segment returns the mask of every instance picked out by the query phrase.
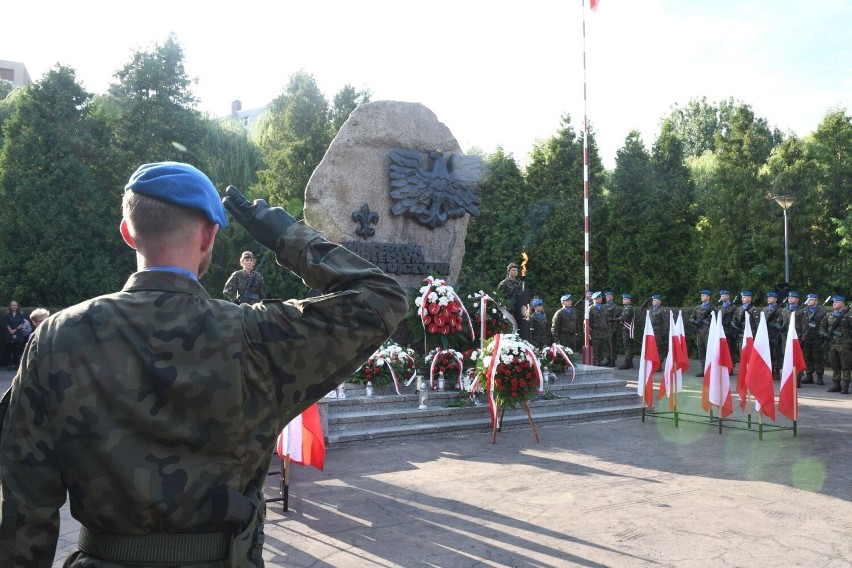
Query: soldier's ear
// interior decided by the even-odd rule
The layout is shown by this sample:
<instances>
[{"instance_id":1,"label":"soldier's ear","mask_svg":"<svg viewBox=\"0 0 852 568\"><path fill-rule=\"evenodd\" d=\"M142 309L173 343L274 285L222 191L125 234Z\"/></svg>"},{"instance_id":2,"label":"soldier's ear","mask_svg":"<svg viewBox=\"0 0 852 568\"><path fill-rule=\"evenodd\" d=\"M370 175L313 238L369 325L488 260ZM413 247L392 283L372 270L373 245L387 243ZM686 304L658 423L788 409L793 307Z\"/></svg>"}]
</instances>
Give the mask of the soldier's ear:
<instances>
[{"instance_id":1,"label":"soldier's ear","mask_svg":"<svg viewBox=\"0 0 852 568\"><path fill-rule=\"evenodd\" d=\"M122 219L120 225L120 232L124 240L128 245L135 250L137 249L135 241L130 233L128 225L126 219Z\"/></svg>"}]
</instances>

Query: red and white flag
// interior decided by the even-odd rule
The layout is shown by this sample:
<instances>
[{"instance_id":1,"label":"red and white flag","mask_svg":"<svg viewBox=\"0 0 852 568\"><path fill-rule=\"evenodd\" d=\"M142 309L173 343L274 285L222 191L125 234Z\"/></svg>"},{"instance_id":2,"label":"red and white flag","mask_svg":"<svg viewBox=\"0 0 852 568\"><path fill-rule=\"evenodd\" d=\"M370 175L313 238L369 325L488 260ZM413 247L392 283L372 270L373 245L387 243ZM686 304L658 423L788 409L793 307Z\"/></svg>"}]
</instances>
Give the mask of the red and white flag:
<instances>
[{"instance_id":1,"label":"red and white flag","mask_svg":"<svg viewBox=\"0 0 852 568\"><path fill-rule=\"evenodd\" d=\"M643 342L639 364L638 383L638 393L643 399L648 408L653 408L653 375L660 367L659 355L653 330L651 324L649 312L646 312L645 326L643 336Z\"/></svg>"},{"instance_id":2,"label":"red and white flag","mask_svg":"<svg viewBox=\"0 0 852 568\"><path fill-rule=\"evenodd\" d=\"M784 359L781 375L781 383L778 401L778 411L794 421L798 419L798 393L796 377L798 373L802 372L806 367L795 327L796 314L794 310L790 315Z\"/></svg>"},{"instance_id":3,"label":"red and white flag","mask_svg":"<svg viewBox=\"0 0 852 568\"><path fill-rule=\"evenodd\" d=\"M704 411L711 411L713 403L710 397L710 387L713 376L714 370L718 368L718 337L716 328L717 324L717 320L715 311L711 313L711 323L709 329L707 345L705 354L704 367L704 374L702 384L702 407Z\"/></svg>"},{"instance_id":4,"label":"red and white flag","mask_svg":"<svg viewBox=\"0 0 852 568\"><path fill-rule=\"evenodd\" d=\"M283 458L289 457L291 462L302 465L313 466L322 470L324 465L325 449L324 437L317 404L313 404L287 424L277 440L276 445L276 452Z\"/></svg>"},{"instance_id":5,"label":"red and white flag","mask_svg":"<svg viewBox=\"0 0 852 568\"><path fill-rule=\"evenodd\" d=\"M713 363L711 367L711 377L709 393L710 402L719 407L721 417L725 418L733 414L733 406L730 385L730 374L733 370L733 363L720 316L715 323L715 333L711 327L710 336L708 340L708 351L710 347L709 342L715 343Z\"/></svg>"},{"instance_id":6,"label":"red and white flag","mask_svg":"<svg viewBox=\"0 0 852 568\"><path fill-rule=\"evenodd\" d=\"M599 2L599 0L590 0L590 8L593 12L594 11L597 9Z\"/></svg>"},{"instance_id":7,"label":"red and white flag","mask_svg":"<svg viewBox=\"0 0 852 568\"><path fill-rule=\"evenodd\" d=\"M748 366L745 376L747 388L755 397L755 409L775 421L775 405L770 350L765 314L761 312L759 325L754 340L753 348L748 361Z\"/></svg>"},{"instance_id":8,"label":"red and white flag","mask_svg":"<svg viewBox=\"0 0 852 568\"><path fill-rule=\"evenodd\" d=\"M685 344L681 344L683 339L679 333L678 325L674 319L672 312L669 312L670 317L669 334L669 347L662 378L658 392L658 398L661 399L668 394L669 400L669 409L674 412L676 398L675 393L682 392L682 380L684 368L681 359ZM679 312L678 321L680 321L681 313ZM688 359L685 367L688 368Z\"/></svg>"},{"instance_id":9,"label":"red and white flag","mask_svg":"<svg viewBox=\"0 0 852 568\"><path fill-rule=\"evenodd\" d=\"M737 390L740 400L739 404L741 409L745 410L748 398L748 391L745 377L747 376L749 359L753 350L754 344L753 333L751 327L751 318L747 312L744 318L745 323L741 348L739 377L737 381Z\"/></svg>"}]
</instances>

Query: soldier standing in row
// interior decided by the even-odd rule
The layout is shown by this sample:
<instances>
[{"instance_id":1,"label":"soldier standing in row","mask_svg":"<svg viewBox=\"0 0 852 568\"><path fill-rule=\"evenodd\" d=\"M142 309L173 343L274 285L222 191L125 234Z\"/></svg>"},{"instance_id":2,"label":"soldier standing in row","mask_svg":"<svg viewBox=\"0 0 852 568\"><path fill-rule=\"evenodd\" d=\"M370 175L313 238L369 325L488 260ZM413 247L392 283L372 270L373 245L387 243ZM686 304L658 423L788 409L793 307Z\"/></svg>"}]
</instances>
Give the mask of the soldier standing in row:
<instances>
[{"instance_id":1,"label":"soldier standing in row","mask_svg":"<svg viewBox=\"0 0 852 568\"><path fill-rule=\"evenodd\" d=\"M697 337L697 343L699 358L701 362L701 369L695 376L704 376L705 361L713 308L710 302L710 291L705 289L700 292L701 303L693 309L690 320Z\"/></svg>"},{"instance_id":2,"label":"soldier standing in row","mask_svg":"<svg viewBox=\"0 0 852 568\"><path fill-rule=\"evenodd\" d=\"M845 308L845 300L843 296L835 295L833 299L833 310L827 313L821 323L821 335L828 344L828 355L832 371L833 386L826 392L840 392L844 394L849 394L850 384L852 380L852 315L849 308Z\"/></svg>"},{"instance_id":3,"label":"soldier standing in row","mask_svg":"<svg viewBox=\"0 0 852 568\"><path fill-rule=\"evenodd\" d=\"M235 303L244 303L253 304L267 298L267 291L265 283L261 274L255 270L256 266L256 259L254 255L251 251L244 251L240 258L240 262L242 269L234 272L229 278L226 283L223 291L223 295Z\"/></svg>"},{"instance_id":4,"label":"soldier standing in row","mask_svg":"<svg viewBox=\"0 0 852 568\"><path fill-rule=\"evenodd\" d=\"M662 296L658 294L651 295L652 305L648 312L655 338L661 363L666 360L668 353L669 338L670 318L669 311L662 308L661 304Z\"/></svg>"},{"instance_id":5,"label":"soldier standing in row","mask_svg":"<svg viewBox=\"0 0 852 568\"><path fill-rule=\"evenodd\" d=\"M632 295L628 293L623 293L622 309L616 323L621 329L623 342L625 353L625 358L623 364L618 368L624 370L633 368L633 359L636 349L634 337L635 323L635 309L632 303Z\"/></svg>"},{"instance_id":6,"label":"soldier standing in row","mask_svg":"<svg viewBox=\"0 0 852 568\"><path fill-rule=\"evenodd\" d=\"M821 305L819 296L814 293L808 293L806 300L806 306L796 315L800 342L806 367L805 376L801 382L803 384L814 384L814 374L817 385L824 385L824 360L823 339L820 333L821 323L828 311Z\"/></svg>"},{"instance_id":7,"label":"soldier standing in row","mask_svg":"<svg viewBox=\"0 0 852 568\"><path fill-rule=\"evenodd\" d=\"M759 311L753 306L752 301L753 296L751 291L743 290L740 295L742 299L742 304L737 307L733 317L732 324L738 338L744 333L746 324L746 318L750 319L750 325L752 334L756 333L759 322Z\"/></svg>"},{"instance_id":8,"label":"soldier standing in row","mask_svg":"<svg viewBox=\"0 0 852 568\"><path fill-rule=\"evenodd\" d=\"M721 320L732 361L733 366L738 362L739 346L737 342L737 334L733 324L733 318L736 311L736 306L730 299L730 291L723 289L719 291L720 297L717 317Z\"/></svg>"},{"instance_id":9,"label":"soldier standing in row","mask_svg":"<svg viewBox=\"0 0 852 568\"><path fill-rule=\"evenodd\" d=\"M584 314L573 307L573 302L571 294L566 294L560 297L562 308L555 313L552 319L551 326L551 335L553 341L574 351L578 351L581 343L580 338L583 328L583 322Z\"/></svg>"},{"instance_id":10,"label":"soldier standing in row","mask_svg":"<svg viewBox=\"0 0 852 568\"><path fill-rule=\"evenodd\" d=\"M605 297L604 308L607 318L607 322L609 327L608 332L609 366L615 367L617 359L617 336L620 325L618 324L619 310L613 299L614 295L612 291L606 291L604 295Z\"/></svg>"},{"instance_id":11,"label":"soldier standing in row","mask_svg":"<svg viewBox=\"0 0 852 568\"><path fill-rule=\"evenodd\" d=\"M778 295L776 292L767 292L767 306L762 310L765 316L769 341L773 380L780 381L780 374L783 363L784 351L784 347L782 344L782 332L783 322L782 309L777 305Z\"/></svg>"},{"instance_id":12,"label":"soldier standing in row","mask_svg":"<svg viewBox=\"0 0 852 568\"><path fill-rule=\"evenodd\" d=\"M592 293L592 304L589 311L589 322L594 364L600 366L615 366L611 362L611 355L609 352L609 323L607 319L605 308L602 304L602 296L600 291Z\"/></svg>"},{"instance_id":13,"label":"soldier standing in row","mask_svg":"<svg viewBox=\"0 0 852 568\"><path fill-rule=\"evenodd\" d=\"M539 350L550 344L550 323L544 310L543 300L536 298L532 302L533 313L529 316L530 336L530 343Z\"/></svg>"}]
</instances>

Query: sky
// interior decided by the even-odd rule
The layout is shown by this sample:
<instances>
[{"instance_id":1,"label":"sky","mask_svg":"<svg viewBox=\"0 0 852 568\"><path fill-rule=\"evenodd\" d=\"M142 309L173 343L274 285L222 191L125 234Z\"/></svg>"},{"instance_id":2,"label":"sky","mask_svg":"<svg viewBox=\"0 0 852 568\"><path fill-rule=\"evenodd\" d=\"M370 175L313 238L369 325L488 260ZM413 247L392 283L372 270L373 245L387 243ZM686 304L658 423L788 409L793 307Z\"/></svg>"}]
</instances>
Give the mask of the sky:
<instances>
[{"instance_id":1,"label":"sky","mask_svg":"<svg viewBox=\"0 0 852 568\"><path fill-rule=\"evenodd\" d=\"M95 0L76 2L10 2L3 8L0 59L23 62L35 82L58 63L74 68L79 82L91 93L104 93L116 72L130 61L134 51L148 51L174 33L183 48L188 76L198 80L192 89L200 101L198 109L215 117L229 114L232 100L240 99L244 110L263 106L283 93L291 75L302 70L312 74L329 102L345 84L372 91L372 100L393 100L423 103L448 127L465 151L475 147L489 154L501 147L525 165L535 144L556 135L565 114L578 132L587 114L606 168L615 167L617 152L631 130L638 130L650 151L663 118L695 97L717 102L731 97L748 104L773 127L803 136L813 131L829 110L840 108L852 113L852 1L751 0L600 0L598 10L590 12L587 0L461 0L444 4L374 0L347 2L342 0L206 2L148 0L142 4Z\"/></svg>"}]
</instances>

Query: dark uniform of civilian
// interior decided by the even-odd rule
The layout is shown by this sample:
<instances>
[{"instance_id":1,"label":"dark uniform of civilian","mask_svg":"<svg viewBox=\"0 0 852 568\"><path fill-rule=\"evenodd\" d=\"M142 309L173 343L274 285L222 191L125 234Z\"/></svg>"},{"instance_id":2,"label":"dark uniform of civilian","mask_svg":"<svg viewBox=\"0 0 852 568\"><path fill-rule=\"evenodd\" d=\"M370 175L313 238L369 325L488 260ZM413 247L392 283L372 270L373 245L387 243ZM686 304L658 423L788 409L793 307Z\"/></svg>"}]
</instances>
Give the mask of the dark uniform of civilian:
<instances>
[{"instance_id":1,"label":"dark uniform of civilian","mask_svg":"<svg viewBox=\"0 0 852 568\"><path fill-rule=\"evenodd\" d=\"M760 311L753 306L752 300L753 296L751 291L743 290L740 295L742 299L742 304L737 307L733 317L732 324L736 332L740 349L736 350L740 354L742 342L740 340L745 330L746 323L746 318L749 318L752 337L756 333L759 322L759 317Z\"/></svg>"},{"instance_id":2,"label":"dark uniform of civilian","mask_svg":"<svg viewBox=\"0 0 852 568\"><path fill-rule=\"evenodd\" d=\"M784 348L782 344L782 335L783 321L782 308L777 304L778 294L770 291L767 295L767 306L762 310L765 316L769 341L773 380L780 381L780 376L781 368L783 364Z\"/></svg>"},{"instance_id":3,"label":"dark uniform of civilian","mask_svg":"<svg viewBox=\"0 0 852 568\"><path fill-rule=\"evenodd\" d=\"M826 392L840 392L844 394L849 394L850 384L852 380L852 315L849 308L845 308L845 300L843 296L836 295L832 298L833 302L833 309L826 314L821 323L821 334L824 340L828 342L827 353L832 370L833 386Z\"/></svg>"},{"instance_id":4,"label":"dark uniform of civilian","mask_svg":"<svg viewBox=\"0 0 852 568\"><path fill-rule=\"evenodd\" d=\"M621 329L622 337L625 353L625 358L623 363L619 368L623 370L633 368L633 358L636 353L636 346L634 337L635 333L635 309L632 303L632 295L628 293L623 293L622 309L617 319L617 324Z\"/></svg>"},{"instance_id":5,"label":"dark uniform of civilian","mask_svg":"<svg viewBox=\"0 0 852 568\"><path fill-rule=\"evenodd\" d=\"M693 329L696 334L698 351L699 358L701 362L701 371L695 374L698 376L703 376L704 372L708 339L712 316L713 308L710 302L711 291L705 289L700 292L701 303L693 309L690 320Z\"/></svg>"},{"instance_id":6,"label":"dark uniform of civilian","mask_svg":"<svg viewBox=\"0 0 852 568\"><path fill-rule=\"evenodd\" d=\"M824 358L823 339L820 333L821 323L828 311L821 305L819 296L814 293L808 293L806 301L806 306L797 313L797 321L800 343L806 367L802 384L813 384L815 379L817 385L824 385Z\"/></svg>"},{"instance_id":7,"label":"dark uniform of civilian","mask_svg":"<svg viewBox=\"0 0 852 568\"><path fill-rule=\"evenodd\" d=\"M661 362L665 361L668 355L670 320L670 311L662 308L661 303L662 296L658 294L651 295L652 304L647 316L650 319L656 342L658 352Z\"/></svg>"},{"instance_id":8,"label":"dark uniform of civilian","mask_svg":"<svg viewBox=\"0 0 852 568\"><path fill-rule=\"evenodd\" d=\"M537 349L541 349L550 344L550 322L544 310L543 300L537 298L532 301L533 312L530 316L529 320L530 326L530 341Z\"/></svg>"},{"instance_id":9,"label":"dark uniform of civilian","mask_svg":"<svg viewBox=\"0 0 852 568\"><path fill-rule=\"evenodd\" d=\"M737 333L733 325L733 317L736 311L736 306L730 299L730 292L724 289L719 291L720 297L717 317L721 320L733 365L737 363L739 358L738 355L740 350L738 342Z\"/></svg>"},{"instance_id":10,"label":"dark uniform of civilian","mask_svg":"<svg viewBox=\"0 0 852 568\"><path fill-rule=\"evenodd\" d=\"M253 304L267 298L267 289L265 283L261 274L255 270L256 264L256 259L254 255L251 251L246 251L241 254L240 263L243 268L233 273L226 282L223 293L227 298L236 303L246 303ZM248 290L245 289L249 286Z\"/></svg>"},{"instance_id":11,"label":"dark uniform of civilian","mask_svg":"<svg viewBox=\"0 0 852 568\"><path fill-rule=\"evenodd\" d=\"M613 291L606 291L604 295L605 299L603 306L607 316L607 320L609 327L609 338L608 342L609 352L609 366L615 367L617 359L617 337L620 326L618 319L620 310L613 300L614 296Z\"/></svg>"},{"instance_id":12,"label":"dark uniform of civilian","mask_svg":"<svg viewBox=\"0 0 852 568\"><path fill-rule=\"evenodd\" d=\"M562 303L562 308L555 313L551 322L551 332L552 340L558 344L567 347L576 352L580 349L584 314L573 307L573 301L570 294L565 294L560 299Z\"/></svg>"},{"instance_id":13,"label":"dark uniform of civilian","mask_svg":"<svg viewBox=\"0 0 852 568\"><path fill-rule=\"evenodd\" d=\"M591 340L593 352L593 364L600 366L611 366L609 352L609 330L610 328L605 309L602 303L602 296L600 291L592 293L592 304L589 311L589 320Z\"/></svg>"},{"instance_id":14,"label":"dark uniform of civilian","mask_svg":"<svg viewBox=\"0 0 852 568\"><path fill-rule=\"evenodd\" d=\"M59 531L59 510L69 494L72 514L81 524L79 547L66 561L66 567L201 566L208 568L262 566L264 503L262 493L277 435L289 421L349 377L395 329L408 309L405 294L397 283L373 265L260 199L251 204L233 186L226 190L225 206L259 243L274 252L278 263L324 294L308 300L239 305L211 298L196 278L209 268L217 229L227 225L223 204L209 179L191 165L170 162L140 166L125 187L121 235L137 252L137 269L121 291L74 305L48 318L35 332L11 389L11 402L0 434L0 566L51 566Z\"/></svg>"}]
</instances>

